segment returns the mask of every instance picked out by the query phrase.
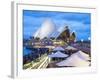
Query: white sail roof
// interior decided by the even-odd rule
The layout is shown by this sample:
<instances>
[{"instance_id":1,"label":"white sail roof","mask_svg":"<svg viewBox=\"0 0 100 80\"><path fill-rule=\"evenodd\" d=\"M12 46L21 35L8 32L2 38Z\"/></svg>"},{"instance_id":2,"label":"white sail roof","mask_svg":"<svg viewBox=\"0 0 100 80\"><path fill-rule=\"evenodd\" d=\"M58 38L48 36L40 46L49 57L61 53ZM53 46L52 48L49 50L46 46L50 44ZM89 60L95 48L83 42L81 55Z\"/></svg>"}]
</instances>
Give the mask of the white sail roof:
<instances>
[{"instance_id":1,"label":"white sail roof","mask_svg":"<svg viewBox=\"0 0 100 80\"><path fill-rule=\"evenodd\" d=\"M52 37L57 38L60 34L60 32L56 31L55 31L49 36Z\"/></svg>"},{"instance_id":2,"label":"white sail roof","mask_svg":"<svg viewBox=\"0 0 100 80\"><path fill-rule=\"evenodd\" d=\"M47 18L43 23L39 29L37 30L33 36L36 37L40 37L38 38L43 39L45 37L54 37L55 39L64 31L66 26L57 27L56 29L56 26L53 21L54 20L52 20L49 18Z\"/></svg>"},{"instance_id":3,"label":"white sail roof","mask_svg":"<svg viewBox=\"0 0 100 80\"><path fill-rule=\"evenodd\" d=\"M55 57L61 58L68 57L68 55L63 53L59 51L55 52L57 53L53 53L50 55L48 56L52 58Z\"/></svg>"},{"instance_id":4,"label":"white sail roof","mask_svg":"<svg viewBox=\"0 0 100 80\"><path fill-rule=\"evenodd\" d=\"M38 29L34 35L34 37L40 37L40 31L41 29L42 28Z\"/></svg>"},{"instance_id":5,"label":"white sail roof","mask_svg":"<svg viewBox=\"0 0 100 80\"><path fill-rule=\"evenodd\" d=\"M50 37L52 37L56 38L64 31L66 26L62 26L60 27L51 34Z\"/></svg>"},{"instance_id":6,"label":"white sail roof","mask_svg":"<svg viewBox=\"0 0 100 80\"><path fill-rule=\"evenodd\" d=\"M55 25L51 19L46 19L41 26L36 32L34 35L34 37L40 37L38 38L43 39L45 37L49 37L55 30Z\"/></svg>"}]
</instances>

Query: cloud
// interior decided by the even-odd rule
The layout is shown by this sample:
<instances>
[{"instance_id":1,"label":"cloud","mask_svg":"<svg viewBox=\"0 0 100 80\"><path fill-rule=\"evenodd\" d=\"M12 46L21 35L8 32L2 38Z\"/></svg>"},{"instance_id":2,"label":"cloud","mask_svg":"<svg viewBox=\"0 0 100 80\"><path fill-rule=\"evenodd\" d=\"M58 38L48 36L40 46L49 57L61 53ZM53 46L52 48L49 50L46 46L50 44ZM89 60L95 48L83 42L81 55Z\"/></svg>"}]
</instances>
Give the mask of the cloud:
<instances>
[{"instance_id":1,"label":"cloud","mask_svg":"<svg viewBox=\"0 0 100 80\"><path fill-rule=\"evenodd\" d=\"M32 11L24 10L23 15L23 19L24 31L24 35L30 35L30 36L34 34L32 33L34 33L39 29L41 25L44 21L46 18L50 18L54 23L57 29L61 27L65 27L66 25L70 27L68 28L72 31L70 32L75 31L76 35L77 35L77 39L80 40L81 38L86 39L88 38L86 37L88 37L92 34L90 33L91 29L90 31L91 27L90 25L91 23L91 18L90 20L91 15L88 13L82 13L68 12L64 13L66 12L58 12L42 11Z\"/></svg>"}]
</instances>

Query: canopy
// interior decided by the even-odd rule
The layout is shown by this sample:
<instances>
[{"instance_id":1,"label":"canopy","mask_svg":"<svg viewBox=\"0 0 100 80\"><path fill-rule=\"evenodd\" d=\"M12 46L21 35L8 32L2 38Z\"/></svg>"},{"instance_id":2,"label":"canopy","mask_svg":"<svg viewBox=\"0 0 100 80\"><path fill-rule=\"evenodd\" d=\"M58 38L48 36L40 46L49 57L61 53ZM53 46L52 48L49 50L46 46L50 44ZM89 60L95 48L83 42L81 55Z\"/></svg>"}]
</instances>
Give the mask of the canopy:
<instances>
[{"instance_id":1,"label":"canopy","mask_svg":"<svg viewBox=\"0 0 100 80\"><path fill-rule=\"evenodd\" d=\"M66 49L69 50L77 50L77 49L71 46L67 46Z\"/></svg>"},{"instance_id":2,"label":"canopy","mask_svg":"<svg viewBox=\"0 0 100 80\"><path fill-rule=\"evenodd\" d=\"M60 62L55 65L60 66L73 66L80 67L89 66L90 62L86 61L82 59L76 55L72 55L71 57L67 58L67 59Z\"/></svg>"},{"instance_id":3,"label":"canopy","mask_svg":"<svg viewBox=\"0 0 100 80\"><path fill-rule=\"evenodd\" d=\"M74 54L75 56L75 54L79 56L77 57L79 57L84 60L90 60L90 59L89 55L81 51L79 51Z\"/></svg>"},{"instance_id":4,"label":"canopy","mask_svg":"<svg viewBox=\"0 0 100 80\"><path fill-rule=\"evenodd\" d=\"M49 55L49 57L54 58L54 57L63 58L68 57L68 55L63 53L59 51L55 52L57 53L51 53L53 54Z\"/></svg>"},{"instance_id":5,"label":"canopy","mask_svg":"<svg viewBox=\"0 0 100 80\"><path fill-rule=\"evenodd\" d=\"M63 51L65 50L61 47L59 46L55 48L54 47L53 51Z\"/></svg>"}]
</instances>

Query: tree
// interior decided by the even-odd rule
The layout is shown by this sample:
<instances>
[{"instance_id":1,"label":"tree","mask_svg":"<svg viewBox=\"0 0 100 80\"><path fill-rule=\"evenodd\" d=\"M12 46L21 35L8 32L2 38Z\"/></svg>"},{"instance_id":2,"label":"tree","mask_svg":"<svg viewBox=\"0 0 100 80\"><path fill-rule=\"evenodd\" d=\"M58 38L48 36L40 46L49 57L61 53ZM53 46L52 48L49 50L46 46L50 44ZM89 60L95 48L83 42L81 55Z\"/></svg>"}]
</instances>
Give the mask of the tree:
<instances>
[{"instance_id":1,"label":"tree","mask_svg":"<svg viewBox=\"0 0 100 80\"><path fill-rule=\"evenodd\" d=\"M30 39L34 39L34 36L31 36Z\"/></svg>"},{"instance_id":2,"label":"tree","mask_svg":"<svg viewBox=\"0 0 100 80\"><path fill-rule=\"evenodd\" d=\"M38 37L34 38L37 40L40 40L40 38Z\"/></svg>"},{"instance_id":3,"label":"tree","mask_svg":"<svg viewBox=\"0 0 100 80\"><path fill-rule=\"evenodd\" d=\"M56 38L52 37L50 39L54 40Z\"/></svg>"},{"instance_id":4,"label":"tree","mask_svg":"<svg viewBox=\"0 0 100 80\"><path fill-rule=\"evenodd\" d=\"M49 39L46 37L44 37L44 39Z\"/></svg>"}]
</instances>

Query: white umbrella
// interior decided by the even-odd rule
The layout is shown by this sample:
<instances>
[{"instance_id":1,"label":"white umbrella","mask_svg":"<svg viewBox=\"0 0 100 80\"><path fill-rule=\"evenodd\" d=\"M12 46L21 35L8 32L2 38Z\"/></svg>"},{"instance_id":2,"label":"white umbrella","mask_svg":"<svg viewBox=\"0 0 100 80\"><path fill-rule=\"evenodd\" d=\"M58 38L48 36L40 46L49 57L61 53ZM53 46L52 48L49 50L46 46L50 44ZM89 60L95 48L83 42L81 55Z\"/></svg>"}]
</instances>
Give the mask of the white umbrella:
<instances>
[{"instance_id":1,"label":"white umbrella","mask_svg":"<svg viewBox=\"0 0 100 80\"><path fill-rule=\"evenodd\" d=\"M69 50L77 50L77 49L71 46L67 46L66 49Z\"/></svg>"},{"instance_id":2,"label":"white umbrella","mask_svg":"<svg viewBox=\"0 0 100 80\"><path fill-rule=\"evenodd\" d=\"M79 51L74 54L78 55L81 59L87 60L91 60L90 59L89 55L81 51Z\"/></svg>"},{"instance_id":3,"label":"white umbrella","mask_svg":"<svg viewBox=\"0 0 100 80\"><path fill-rule=\"evenodd\" d=\"M72 55L71 57L67 58L67 59L60 62L55 65L60 66L71 66L80 67L89 66L90 62L88 62L80 58L76 55Z\"/></svg>"},{"instance_id":4,"label":"white umbrella","mask_svg":"<svg viewBox=\"0 0 100 80\"><path fill-rule=\"evenodd\" d=\"M48 56L52 58L57 57L55 58L59 57L57 58L63 58L68 57L68 55L63 53L59 51L55 52L57 53L53 53L50 55Z\"/></svg>"},{"instance_id":5,"label":"white umbrella","mask_svg":"<svg viewBox=\"0 0 100 80\"><path fill-rule=\"evenodd\" d=\"M63 48L59 46L55 48L54 47L53 51L64 51L64 48Z\"/></svg>"}]
</instances>

